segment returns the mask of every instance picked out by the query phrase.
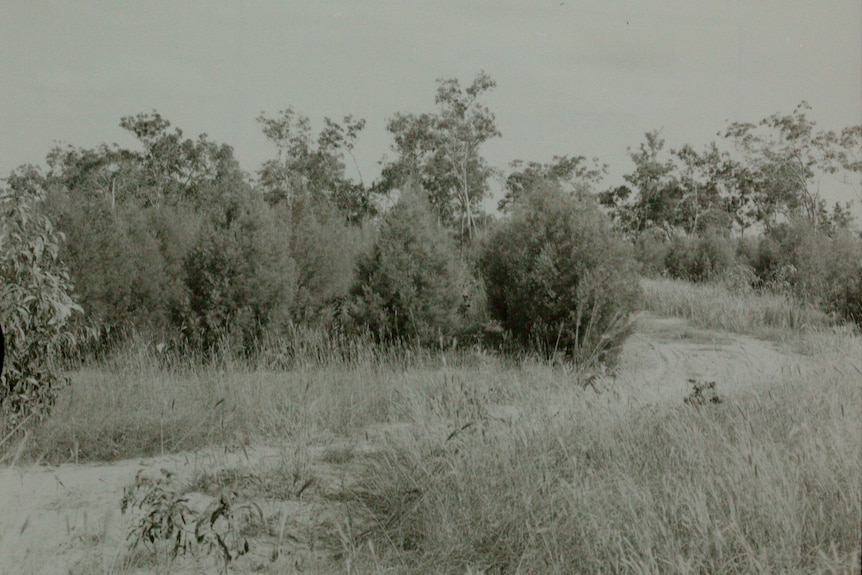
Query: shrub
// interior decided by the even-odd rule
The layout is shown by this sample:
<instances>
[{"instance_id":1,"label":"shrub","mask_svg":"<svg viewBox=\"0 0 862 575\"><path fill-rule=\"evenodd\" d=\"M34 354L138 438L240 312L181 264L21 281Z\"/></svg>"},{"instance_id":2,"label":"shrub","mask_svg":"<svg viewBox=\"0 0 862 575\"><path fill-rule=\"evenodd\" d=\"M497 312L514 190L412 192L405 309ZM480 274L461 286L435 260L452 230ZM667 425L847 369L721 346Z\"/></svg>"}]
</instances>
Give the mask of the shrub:
<instances>
[{"instance_id":1,"label":"shrub","mask_svg":"<svg viewBox=\"0 0 862 575\"><path fill-rule=\"evenodd\" d=\"M188 294L185 280L185 262L198 240L199 231L206 217L192 206L182 203L178 203L174 205L153 207L146 210L145 219L152 233L157 240L163 267L163 281L160 285L158 308L167 320L165 324L176 323L182 314L183 306L188 302Z\"/></svg>"},{"instance_id":2,"label":"shrub","mask_svg":"<svg viewBox=\"0 0 862 575\"><path fill-rule=\"evenodd\" d=\"M695 237L678 237L673 240L666 255L665 262L666 269L671 276L697 282L716 278L734 266L736 260L734 244L730 239L714 231L706 231L703 236Z\"/></svg>"},{"instance_id":3,"label":"shrub","mask_svg":"<svg viewBox=\"0 0 862 575\"><path fill-rule=\"evenodd\" d=\"M292 318L304 324L326 325L335 316L337 303L347 297L352 285L356 257L363 243L362 230L355 226L348 226L340 214L324 205L315 210L308 207L293 210L293 215L282 213L281 219L293 221L291 247L291 253L297 268L297 286L291 309Z\"/></svg>"},{"instance_id":4,"label":"shrub","mask_svg":"<svg viewBox=\"0 0 862 575\"><path fill-rule=\"evenodd\" d=\"M859 325L862 314L862 238L847 229L834 230L831 234L815 228L807 222L794 222L774 226L760 241L753 259L755 272L765 286L775 290L792 292L800 297L818 304L823 310Z\"/></svg>"},{"instance_id":5,"label":"shrub","mask_svg":"<svg viewBox=\"0 0 862 575\"><path fill-rule=\"evenodd\" d=\"M68 262L71 274L76 286L76 295L86 310L87 316L92 322L109 328L126 324L137 312L133 295L133 286L137 278L136 261L138 253L126 233L118 214L112 212L108 206L98 201L60 201L53 199L53 209L58 215L58 224L68 239L63 248L63 259Z\"/></svg>"},{"instance_id":6,"label":"shrub","mask_svg":"<svg viewBox=\"0 0 862 575\"><path fill-rule=\"evenodd\" d=\"M853 322L858 326L862 327L862 239L852 234L848 231L840 231L829 243L826 262L826 274L824 283L823 304L826 311L833 313L846 320Z\"/></svg>"},{"instance_id":7,"label":"shrub","mask_svg":"<svg viewBox=\"0 0 862 575\"><path fill-rule=\"evenodd\" d=\"M654 228L646 231L638 236L635 242L635 257L640 264L642 273L649 276L658 276L665 272L665 262L670 248L670 244L667 239L665 233L661 230Z\"/></svg>"},{"instance_id":8,"label":"shrub","mask_svg":"<svg viewBox=\"0 0 862 575\"><path fill-rule=\"evenodd\" d=\"M467 274L457 255L451 238L446 230L436 219L421 189L410 188L404 192L395 207L384 216L374 245L368 254L360 257L357 264L356 282L352 290L351 315L357 324L368 328L382 341L391 341L399 339L416 340L424 344L436 343L440 337L450 338L457 334L462 324L461 307Z\"/></svg>"},{"instance_id":9,"label":"shrub","mask_svg":"<svg viewBox=\"0 0 862 575\"><path fill-rule=\"evenodd\" d=\"M515 205L511 215L492 235L487 243L481 266L491 313L521 345L551 356L558 352L578 360L593 358L613 364L619 347L629 332L625 327L630 312L634 310L639 294L636 265L628 245L614 235L606 219L591 199L566 193L557 184L542 182L531 190Z\"/></svg>"},{"instance_id":10,"label":"shrub","mask_svg":"<svg viewBox=\"0 0 862 575\"><path fill-rule=\"evenodd\" d=\"M68 379L52 360L63 346L74 341L66 326L73 313L83 311L71 299L72 284L65 266L58 257L62 235L55 231L49 218L39 211L42 193L13 175L10 190L0 190L0 323L3 327L7 352L3 372L0 376L0 408L13 424L20 418L47 415L56 398L59 389L68 383Z\"/></svg>"},{"instance_id":11,"label":"shrub","mask_svg":"<svg viewBox=\"0 0 862 575\"><path fill-rule=\"evenodd\" d=\"M100 196L73 196L60 189L54 189L48 201L49 210L68 239L61 252L62 259L68 263L71 276L76 287L76 298L86 310L86 315L81 317L101 334L96 347L113 344L131 327L141 330L164 330L169 327L176 306L185 299L182 264L195 238L201 217L183 204L142 207L130 202L112 206ZM107 346L98 351L107 351Z\"/></svg>"},{"instance_id":12,"label":"shrub","mask_svg":"<svg viewBox=\"0 0 862 575\"><path fill-rule=\"evenodd\" d=\"M205 349L213 347L225 336L231 336L229 343L247 351L253 347L265 327L273 320L286 319L287 310L295 291L295 265L289 254L289 231L278 223L274 214L261 198L250 194L245 194L232 203L226 213L216 213L201 226L194 246L185 259L185 278L189 300L177 316L190 340Z\"/></svg>"}]
</instances>

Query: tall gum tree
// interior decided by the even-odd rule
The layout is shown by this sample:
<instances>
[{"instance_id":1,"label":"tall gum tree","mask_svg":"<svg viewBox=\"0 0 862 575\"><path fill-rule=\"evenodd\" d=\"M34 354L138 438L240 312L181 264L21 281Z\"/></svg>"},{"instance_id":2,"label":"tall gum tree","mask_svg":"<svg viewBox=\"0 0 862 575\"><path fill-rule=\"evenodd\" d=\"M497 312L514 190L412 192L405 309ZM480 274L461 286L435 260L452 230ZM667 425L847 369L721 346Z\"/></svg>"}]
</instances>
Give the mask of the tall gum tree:
<instances>
[{"instance_id":1,"label":"tall gum tree","mask_svg":"<svg viewBox=\"0 0 862 575\"><path fill-rule=\"evenodd\" d=\"M481 97L496 87L495 82L485 71L481 71L465 89L457 79L439 79L435 100L438 110L434 113L396 113L387 123L387 129L394 137L392 149L397 156L391 161L384 158L381 176L374 189L384 195L396 189L401 189L411 181L420 183L440 222L459 234L462 242L473 237L481 202L489 193L489 180L494 172L480 153L480 147L490 139L501 136L494 114L480 102Z\"/></svg>"},{"instance_id":2,"label":"tall gum tree","mask_svg":"<svg viewBox=\"0 0 862 575\"><path fill-rule=\"evenodd\" d=\"M350 114L340 123L324 117L324 126L315 139L309 118L288 107L272 118L262 114L257 118L264 134L276 148L276 157L264 162L258 171L259 183L267 200L273 205L282 203L292 210L296 204L309 203L315 204L325 203L338 210L347 222L357 224L375 214L375 206L364 183L353 153L359 135L365 126L365 119L355 119ZM359 177L359 183L347 176L345 157L349 157Z\"/></svg>"},{"instance_id":3,"label":"tall gum tree","mask_svg":"<svg viewBox=\"0 0 862 575\"><path fill-rule=\"evenodd\" d=\"M729 125L723 136L734 144L749 183L745 200L753 217L768 228L776 223L779 218L802 217L815 227L822 227L829 218L821 195L821 182L824 175L835 175L842 171L861 173L859 160L862 147L862 126L850 126L838 134L832 131L816 130L816 122L806 117L811 108L804 100L789 114L774 114L756 123L736 122Z\"/></svg>"}]
</instances>

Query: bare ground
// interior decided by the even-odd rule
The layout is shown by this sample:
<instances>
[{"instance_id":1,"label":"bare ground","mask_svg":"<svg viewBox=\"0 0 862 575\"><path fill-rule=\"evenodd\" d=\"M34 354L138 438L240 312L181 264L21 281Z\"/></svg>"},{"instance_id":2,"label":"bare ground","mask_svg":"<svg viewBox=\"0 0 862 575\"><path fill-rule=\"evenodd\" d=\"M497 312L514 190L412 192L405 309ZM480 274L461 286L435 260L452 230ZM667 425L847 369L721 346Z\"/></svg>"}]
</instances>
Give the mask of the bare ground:
<instances>
[{"instance_id":1,"label":"bare ground","mask_svg":"<svg viewBox=\"0 0 862 575\"><path fill-rule=\"evenodd\" d=\"M129 553L126 538L130 516L119 513L125 489L140 475L170 481L187 481L207 470L215 483L219 472L233 474L232 484L243 483L243 470L248 470L246 486L262 503L264 522L254 534L251 552L234 563L236 572L329 572L332 544L352 526L343 516L336 494L350 484L350 460L374 450L382 435L404 431L396 425L371 428L360 441L312 446L215 448L207 451L106 464L1 468L0 478L0 574L42 574L143 573L158 572L160 563L152 558L152 552ZM684 320L660 318L647 314L639 316L637 331L626 344L617 376L604 378L599 382L615 400L641 404L680 402L691 390L693 383L715 381L719 395L731 397L758 385L778 381L788 374L806 373L813 368L809 358L775 342L691 328ZM174 573L218 572L217 556L179 558L168 571ZM189 506L201 511L216 502L210 495L190 494ZM503 413L510 406L496 406ZM284 476L284 469L295 470Z\"/></svg>"}]
</instances>

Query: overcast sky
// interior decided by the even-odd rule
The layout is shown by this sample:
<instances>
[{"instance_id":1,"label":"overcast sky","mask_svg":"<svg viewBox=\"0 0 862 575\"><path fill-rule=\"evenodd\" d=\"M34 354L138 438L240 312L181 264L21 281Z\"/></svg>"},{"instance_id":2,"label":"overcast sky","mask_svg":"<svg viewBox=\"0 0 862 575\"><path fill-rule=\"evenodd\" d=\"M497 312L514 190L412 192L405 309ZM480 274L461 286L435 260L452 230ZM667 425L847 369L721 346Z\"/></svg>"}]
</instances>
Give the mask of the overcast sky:
<instances>
[{"instance_id":1,"label":"overcast sky","mask_svg":"<svg viewBox=\"0 0 862 575\"><path fill-rule=\"evenodd\" d=\"M700 149L731 121L756 121L776 112L788 113L803 99L809 102L819 127L835 129L862 122L862 3L858 0L747 0L623 2L610 0L424 1L355 0L295 2L169 1L0 1L0 176L23 163L41 163L57 141L87 147L104 142L131 146L134 141L117 126L121 117L155 109L191 138L205 131L216 141L231 144L244 169L252 172L273 153L254 118L262 111L273 115L288 106L310 117L316 129L325 115L338 120L347 113L368 120L356 152L366 184L379 174L378 160L390 149L384 121L395 113L433 111L436 78L458 77L465 86L482 68L499 84L485 102L495 112L503 135L483 150L494 166L505 167L513 159L547 161L555 154L596 156L611 165L610 186L632 167L625 149L639 145L645 131L660 127L669 147L690 143ZM852 190L830 190L830 199L853 199Z\"/></svg>"}]
</instances>

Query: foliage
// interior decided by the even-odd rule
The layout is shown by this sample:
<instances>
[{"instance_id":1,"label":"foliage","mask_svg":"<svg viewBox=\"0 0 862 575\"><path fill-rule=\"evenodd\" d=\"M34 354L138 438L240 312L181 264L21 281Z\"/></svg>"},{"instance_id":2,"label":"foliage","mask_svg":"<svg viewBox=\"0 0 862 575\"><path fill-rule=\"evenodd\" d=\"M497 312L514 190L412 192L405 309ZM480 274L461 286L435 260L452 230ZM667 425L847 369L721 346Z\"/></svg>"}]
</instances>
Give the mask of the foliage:
<instances>
[{"instance_id":1,"label":"foliage","mask_svg":"<svg viewBox=\"0 0 862 575\"><path fill-rule=\"evenodd\" d=\"M709 404L715 405L723 403L724 399L715 391L716 385L716 381L701 381L689 378L688 383L692 384L692 390L684 399L684 403L696 407L700 407Z\"/></svg>"},{"instance_id":2,"label":"foliage","mask_svg":"<svg viewBox=\"0 0 862 575\"><path fill-rule=\"evenodd\" d=\"M830 258L825 282L824 305L827 311L834 313L840 317L862 327L862 238L855 236L848 232L843 232L833 237L829 250Z\"/></svg>"},{"instance_id":3,"label":"foliage","mask_svg":"<svg viewBox=\"0 0 862 575\"><path fill-rule=\"evenodd\" d=\"M290 237L284 226L280 226L273 212L260 197L247 190L238 192L224 212L215 214L201 226L193 247L184 261L185 279L189 300L180 317L189 338L203 349L209 349L227 335L231 343L248 352L269 323L287 320L287 311L296 287L295 264L289 253Z\"/></svg>"},{"instance_id":4,"label":"foliage","mask_svg":"<svg viewBox=\"0 0 862 575\"><path fill-rule=\"evenodd\" d=\"M509 164L513 171L506 179L504 195L497 205L501 212L505 212L525 193L545 181L553 181L571 193L584 193L598 185L602 178L607 172L607 164L599 164L599 159L593 158L589 164L584 156L554 156L551 163L545 164L537 162L529 162L525 165L523 161L517 159Z\"/></svg>"},{"instance_id":5,"label":"foliage","mask_svg":"<svg viewBox=\"0 0 862 575\"><path fill-rule=\"evenodd\" d=\"M517 341L548 356L560 353L578 359L595 358L612 364L620 346L629 332L625 327L638 298L635 264L629 248L613 234L607 222L591 199L566 193L554 182L546 182L531 189L513 206L512 215L490 236L482 263L482 269L492 314Z\"/></svg>"},{"instance_id":6,"label":"foliage","mask_svg":"<svg viewBox=\"0 0 862 575\"><path fill-rule=\"evenodd\" d=\"M303 324L326 323L337 315L339 305L348 295L352 285L356 258L364 242L362 228L347 225L334 209L322 205L317 209L308 206L293 210L293 224L290 251L296 264L296 291L291 308L291 318ZM291 217L288 213L280 218Z\"/></svg>"},{"instance_id":7,"label":"foliage","mask_svg":"<svg viewBox=\"0 0 862 575\"><path fill-rule=\"evenodd\" d=\"M48 156L49 173L41 179L47 193L46 209L69 240L62 248L61 256L68 264L77 289L76 295L87 311L86 324L100 331L99 345L113 344L131 327L165 333L187 299L183 278L183 264L205 213L227 209L234 189L248 187L229 146L215 144L202 135L195 140L184 139L180 128L169 132L170 122L154 112L121 119L121 127L135 135L142 149L133 150L103 145L95 149L55 148Z\"/></svg>"},{"instance_id":8,"label":"foliage","mask_svg":"<svg viewBox=\"0 0 862 575\"><path fill-rule=\"evenodd\" d=\"M862 239L857 233L847 229L838 229L831 231L816 228L806 219L799 219L772 226L762 238L753 238L744 242L742 252L756 275L759 284L770 289L792 293L818 304L826 311L858 324L860 307L859 286L862 281Z\"/></svg>"},{"instance_id":9,"label":"foliage","mask_svg":"<svg viewBox=\"0 0 862 575\"><path fill-rule=\"evenodd\" d=\"M351 313L355 322L370 329L381 341L416 340L424 344L436 344L442 338L448 339L456 335L461 326L461 307L466 276L448 233L437 221L422 191L414 186L404 192L395 207L384 216L374 246L369 253L359 258L352 295Z\"/></svg>"},{"instance_id":10,"label":"foliage","mask_svg":"<svg viewBox=\"0 0 862 575\"><path fill-rule=\"evenodd\" d=\"M682 280L665 279L642 279L643 296L642 301L643 309L665 316L679 317L689 320L692 325L704 328L771 338L786 338L789 333L820 330L831 325L829 317L809 302L786 292L767 290L737 289L732 291L722 282L693 283Z\"/></svg>"},{"instance_id":11,"label":"foliage","mask_svg":"<svg viewBox=\"0 0 862 575\"><path fill-rule=\"evenodd\" d=\"M649 228L661 229L669 239L673 236L673 230L680 222L680 218L675 209L684 193L674 173L675 165L671 159L661 160L660 156L665 144L658 131L653 131L646 134L646 141L642 143L637 151L629 151L631 158L635 165L635 171L624 176L628 186L621 186L603 193L600 197L601 202L610 209L622 228L635 236Z\"/></svg>"},{"instance_id":12,"label":"foliage","mask_svg":"<svg viewBox=\"0 0 862 575\"><path fill-rule=\"evenodd\" d=\"M439 109L437 113L412 114L398 113L387 122L387 129L396 140L392 148L397 155L394 160L384 162L380 181L375 184L376 193L385 194L402 189L412 181L416 181L428 195L428 199L436 215L443 224L457 232L461 238L474 236L481 202L489 190L488 183L493 171L479 152L481 145L500 134L494 114L486 107L479 103L479 99L497 85L486 72L481 71L467 88L462 88L457 79L439 79L435 101Z\"/></svg>"},{"instance_id":13,"label":"foliage","mask_svg":"<svg viewBox=\"0 0 862 575\"><path fill-rule=\"evenodd\" d=\"M352 151L365 124L363 119L355 120L349 115L344 117L342 125L324 117L324 128L319 134L315 142L312 137L311 125L308 118L287 107L274 118L269 118L262 114L257 118L266 136L277 148L277 157L263 163L258 172L260 185L263 193L271 204L284 203L291 209L298 202L309 204L326 204L338 210L347 222L357 224L376 214L376 208L363 182ZM346 174L344 159L345 153L351 158L360 178L360 183L353 182Z\"/></svg>"},{"instance_id":14,"label":"foliage","mask_svg":"<svg viewBox=\"0 0 862 575\"><path fill-rule=\"evenodd\" d=\"M112 209L102 201L77 201L55 192L51 196L48 208L67 237L61 252L62 259L68 263L76 289L76 295L86 308L88 323L100 326L103 332L133 324L164 327L169 321L168 292L171 282L165 267L160 244L151 225L149 211L156 208L141 208L131 205L122 205Z\"/></svg>"},{"instance_id":15,"label":"foliage","mask_svg":"<svg viewBox=\"0 0 862 575\"><path fill-rule=\"evenodd\" d=\"M713 230L710 230L700 237L675 237L671 243L665 257L665 268L672 277L698 282L718 278L736 263L736 251L734 243L731 239Z\"/></svg>"},{"instance_id":16,"label":"foliage","mask_svg":"<svg viewBox=\"0 0 862 575\"><path fill-rule=\"evenodd\" d=\"M806 114L812 108L803 100L790 115L774 114L756 124L741 122L732 123L727 129L724 137L731 140L740 154L750 174L749 180L751 185L746 188L742 201L747 208L749 217L768 226L774 224L778 216L803 216L815 227L822 218L823 202L818 193L818 172L833 173L838 170L832 159L837 152L834 148L837 142L834 132L815 131L816 123L808 118Z\"/></svg>"},{"instance_id":17,"label":"foliage","mask_svg":"<svg viewBox=\"0 0 862 575\"><path fill-rule=\"evenodd\" d=\"M159 205L164 202L173 203L185 200L201 205L209 203L220 186L224 186L229 180L233 185L243 180L238 163L233 156L233 149L227 144L219 144L209 141L206 134L202 134L195 140L183 139L183 132L178 127L172 132L167 131L171 124L157 112L122 118L120 125L124 129L134 134L144 148L143 152L117 151L122 156L132 159L138 176L128 181L138 202L144 205Z\"/></svg>"},{"instance_id":18,"label":"foliage","mask_svg":"<svg viewBox=\"0 0 862 575\"><path fill-rule=\"evenodd\" d=\"M652 228L662 229L670 240L679 231L689 235L700 234L709 229L730 230L734 225L742 230L758 225L767 229L789 219L805 218L810 224L822 229L848 227L850 216L848 208L837 204L830 213L819 194L820 181L823 176L861 172L862 129L856 126L847 127L840 134L815 129L816 123L806 117L809 106L803 101L790 115L775 114L756 123L736 122L729 125L724 134L733 151L722 150L713 141L700 153L688 144L664 154L664 142L658 131L650 131L637 150L629 152L636 169L623 177L627 184L607 190L600 195L600 200L610 211L618 226L633 238Z\"/></svg>"},{"instance_id":19,"label":"foliage","mask_svg":"<svg viewBox=\"0 0 862 575\"><path fill-rule=\"evenodd\" d=\"M39 205L45 194L40 187L41 177L34 168L28 167L13 173L8 180L8 188L0 190L0 323L3 327L7 352L3 372L0 376L0 408L12 421L32 415L43 417L48 414L60 389L69 382L54 360L62 346L74 343L74 337L66 327L73 314L83 309L71 299L72 284L65 266L59 258L62 235L56 231L50 219L41 212Z\"/></svg>"},{"instance_id":20,"label":"foliage","mask_svg":"<svg viewBox=\"0 0 862 575\"><path fill-rule=\"evenodd\" d=\"M166 471L162 469L162 476L154 479L138 474L133 485L124 489L124 495L121 504L121 513L137 516L130 525L127 537L132 549L143 543L156 552L158 545L167 544L173 559L179 554L202 549L211 554L216 553L221 560L225 573L229 564L250 551L249 541L242 533L243 524L252 518L263 524L263 513L258 505L241 497L233 492L224 492L205 509L197 511L191 507L188 494L182 492Z\"/></svg>"},{"instance_id":21,"label":"foliage","mask_svg":"<svg viewBox=\"0 0 862 575\"><path fill-rule=\"evenodd\" d=\"M641 265L641 273L647 276L655 276L664 274L666 271L666 259L671 247L671 243L667 238L665 234L660 230L654 228L646 230L633 240L635 258Z\"/></svg>"}]
</instances>

